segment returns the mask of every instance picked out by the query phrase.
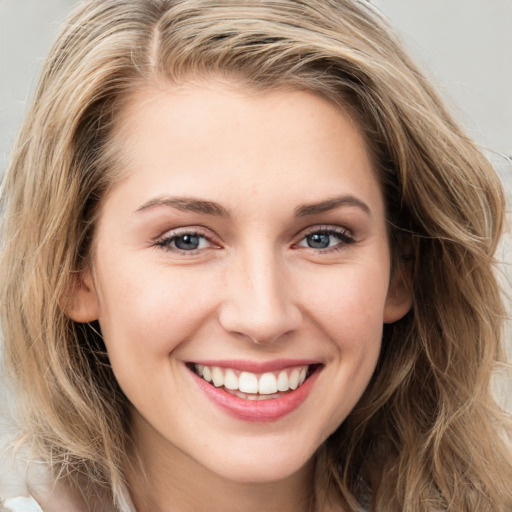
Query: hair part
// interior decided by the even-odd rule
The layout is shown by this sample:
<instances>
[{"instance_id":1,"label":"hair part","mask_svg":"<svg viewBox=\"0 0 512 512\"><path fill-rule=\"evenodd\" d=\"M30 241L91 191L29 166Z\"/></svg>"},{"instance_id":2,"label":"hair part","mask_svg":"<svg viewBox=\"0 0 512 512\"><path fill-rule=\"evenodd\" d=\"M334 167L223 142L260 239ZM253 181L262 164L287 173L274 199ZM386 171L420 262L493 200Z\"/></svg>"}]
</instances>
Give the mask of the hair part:
<instances>
[{"instance_id":1,"label":"hair part","mask_svg":"<svg viewBox=\"0 0 512 512\"><path fill-rule=\"evenodd\" d=\"M455 123L430 84L410 60L388 24L368 2L353 0L227 0L103 0L86 2L75 11L50 53L32 106L23 125L3 187L2 254L0 264L3 291L1 309L8 368L23 394L26 432L41 454L66 479L77 484L84 478L109 491L120 504L130 448L129 406L112 373L98 325L73 323L65 313L68 294L88 260L101 200L124 175L116 140L122 132L121 118L135 92L145 87L170 87L198 78L220 77L256 91L283 88L310 90L345 108L361 128L373 155L386 200L395 263L409 268L414 308L404 319L385 327L382 352L373 380L350 416L326 442L325 478L338 489L348 511L363 505L382 512L405 510L410 512L471 510L503 512L512 506L510 450L503 435L510 432L510 423L496 407L489 384L494 366L503 358L501 346L504 308L493 268L495 248L503 226L504 200L500 182L488 161Z\"/></svg>"}]
</instances>

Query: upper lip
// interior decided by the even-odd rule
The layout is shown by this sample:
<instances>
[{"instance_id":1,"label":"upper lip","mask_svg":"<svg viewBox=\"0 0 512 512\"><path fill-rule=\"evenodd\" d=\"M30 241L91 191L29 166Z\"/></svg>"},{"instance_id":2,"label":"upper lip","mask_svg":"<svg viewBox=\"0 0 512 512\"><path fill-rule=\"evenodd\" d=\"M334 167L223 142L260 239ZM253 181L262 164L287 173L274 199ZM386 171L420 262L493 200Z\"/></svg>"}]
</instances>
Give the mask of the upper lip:
<instances>
[{"instance_id":1,"label":"upper lip","mask_svg":"<svg viewBox=\"0 0 512 512\"><path fill-rule=\"evenodd\" d=\"M319 360L309 359L275 359L277 360L264 361L238 360L199 360L189 361L188 364L195 364L205 366L213 366L227 368L254 373L263 373L277 371L292 367L322 364Z\"/></svg>"}]
</instances>

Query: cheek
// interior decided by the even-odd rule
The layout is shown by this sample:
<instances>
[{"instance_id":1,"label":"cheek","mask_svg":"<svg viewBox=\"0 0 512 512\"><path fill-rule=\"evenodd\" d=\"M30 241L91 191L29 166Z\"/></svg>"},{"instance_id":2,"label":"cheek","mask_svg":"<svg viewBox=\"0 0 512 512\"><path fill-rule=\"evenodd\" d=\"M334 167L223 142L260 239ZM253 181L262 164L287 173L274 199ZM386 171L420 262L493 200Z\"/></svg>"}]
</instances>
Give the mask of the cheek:
<instances>
[{"instance_id":1,"label":"cheek","mask_svg":"<svg viewBox=\"0 0 512 512\"><path fill-rule=\"evenodd\" d=\"M144 264L136 265L136 270L123 268L119 263L114 274L104 273L102 281L104 285L101 290L101 311L99 321L113 367L119 372L125 367L131 372L136 367L140 371L159 360L164 365L169 353L173 351L182 341L192 337L195 331L209 314L212 308L212 296L208 297L201 288L204 279L200 275L178 271L170 272L168 268L161 271L144 272ZM128 280L119 278L119 276L133 276Z\"/></svg>"},{"instance_id":2,"label":"cheek","mask_svg":"<svg viewBox=\"0 0 512 512\"><path fill-rule=\"evenodd\" d=\"M352 350L358 351L368 343L380 343L382 332L384 313L388 284L388 274L385 267L372 265L371 267L361 264L340 266L315 275L308 279L303 280L301 287L302 302L307 305L309 313L336 344L340 345L339 349L345 352Z\"/></svg>"},{"instance_id":3,"label":"cheek","mask_svg":"<svg viewBox=\"0 0 512 512\"><path fill-rule=\"evenodd\" d=\"M322 292L317 287L317 293L310 295L311 303L310 315L316 319L316 323L328 337L333 348L332 359L336 371L330 376L330 387L332 391L332 403L329 419L326 423L324 434L328 436L344 421L364 392L374 372L380 354L382 337L384 308L388 284L386 270L355 265L345 269L339 269L325 281Z\"/></svg>"}]
</instances>

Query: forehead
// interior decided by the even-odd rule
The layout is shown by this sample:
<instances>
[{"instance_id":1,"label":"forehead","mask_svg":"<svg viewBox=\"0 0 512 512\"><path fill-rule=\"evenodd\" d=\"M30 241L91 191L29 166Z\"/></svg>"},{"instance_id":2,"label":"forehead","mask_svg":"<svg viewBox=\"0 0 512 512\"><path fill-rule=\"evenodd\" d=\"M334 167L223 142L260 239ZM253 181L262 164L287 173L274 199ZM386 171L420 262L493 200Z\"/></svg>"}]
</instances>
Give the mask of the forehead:
<instances>
[{"instance_id":1,"label":"forehead","mask_svg":"<svg viewBox=\"0 0 512 512\"><path fill-rule=\"evenodd\" d=\"M364 194L372 203L381 200L372 159L362 132L354 120L343 109L317 94L309 91L277 89L258 91L242 88L238 83L212 80L138 89L130 98L118 121L114 141L125 179L130 179L155 196L163 192L178 195L195 193L229 201L235 192L251 197L253 203L258 195L308 194L307 201L316 202L334 193L333 187L343 181L342 192ZM153 189L148 185L152 176Z\"/></svg>"}]
</instances>

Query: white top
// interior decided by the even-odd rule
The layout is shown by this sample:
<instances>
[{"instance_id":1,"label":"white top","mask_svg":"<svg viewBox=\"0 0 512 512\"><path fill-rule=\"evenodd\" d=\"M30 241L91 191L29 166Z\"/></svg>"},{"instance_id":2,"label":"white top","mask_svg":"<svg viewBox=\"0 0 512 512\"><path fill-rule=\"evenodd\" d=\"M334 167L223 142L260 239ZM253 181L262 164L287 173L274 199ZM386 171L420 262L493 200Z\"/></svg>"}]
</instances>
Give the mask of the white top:
<instances>
[{"instance_id":1,"label":"white top","mask_svg":"<svg viewBox=\"0 0 512 512\"><path fill-rule=\"evenodd\" d=\"M5 500L0 499L0 512L43 512L37 502L31 497L16 497Z\"/></svg>"},{"instance_id":2,"label":"white top","mask_svg":"<svg viewBox=\"0 0 512 512\"><path fill-rule=\"evenodd\" d=\"M0 497L0 512L43 512L42 508L32 495L7 498ZM61 491L52 496L47 505L49 510L61 512L70 512L70 507L75 511L73 496L67 494ZM107 508L109 512L136 512L135 508L126 489L125 488L119 497L118 507L114 507L111 503L104 511L107 512ZM84 511L83 503L76 503L76 510Z\"/></svg>"},{"instance_id":3,"label":"white top","mask_svg":"<svg viewBox=\"0 0 512 512\"><path fill-rule=\"evenodd\" d=\"M26 497L15 497L7 499L0 497L0 512L43 512L42 508L32 496ZM119 504L119 508L115 508L120 512L136 512L127 492L121 499L121 503ZM58 508L59 512L60 512L60 508Z\"/></svg>"},{"instance_id":4,"label":"white top","mask_svg":"<svg viewBox=\"0 0 512 512\"><path fill-rule=\"evenodd\" d=\"M5 499L0 497L0 512L43 512L41 507L33 497L30 496L26 497L16 497ZM129 497L124 497L123 503L120 506L119 512L136 512ZM60 508L58 508L59 512Z\"/></svg>"}]
</instances>

